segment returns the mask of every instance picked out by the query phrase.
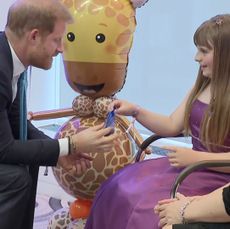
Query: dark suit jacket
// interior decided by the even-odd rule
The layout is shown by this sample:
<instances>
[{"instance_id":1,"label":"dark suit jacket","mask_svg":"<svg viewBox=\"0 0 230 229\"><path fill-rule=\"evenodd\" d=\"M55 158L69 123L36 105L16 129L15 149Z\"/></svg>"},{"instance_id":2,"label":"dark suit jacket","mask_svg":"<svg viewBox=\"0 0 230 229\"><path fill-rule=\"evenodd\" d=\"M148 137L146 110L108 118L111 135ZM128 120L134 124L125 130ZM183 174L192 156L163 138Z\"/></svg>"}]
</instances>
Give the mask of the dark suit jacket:
<instances>
[{"instance_id":1,"label":"dark suit jacket","mask_svg":"<svg viewBox=\"0 0 230 229\"><path fill-rule=\"evenodd\" d=\"M29 140L23 143L19 139L19 103L20 99L19 97L19 93L17 93L16 98L12 104L12 88L13 66L12 56L10 48L6 37L4 32L0 32L0 163L16 164L35 165L47 165L52 166L56 165L58 159L59 153L59 145L57 140L51 139L32 125L30 121L28 121L28 138Z\"/></svg>"}]
</instances>

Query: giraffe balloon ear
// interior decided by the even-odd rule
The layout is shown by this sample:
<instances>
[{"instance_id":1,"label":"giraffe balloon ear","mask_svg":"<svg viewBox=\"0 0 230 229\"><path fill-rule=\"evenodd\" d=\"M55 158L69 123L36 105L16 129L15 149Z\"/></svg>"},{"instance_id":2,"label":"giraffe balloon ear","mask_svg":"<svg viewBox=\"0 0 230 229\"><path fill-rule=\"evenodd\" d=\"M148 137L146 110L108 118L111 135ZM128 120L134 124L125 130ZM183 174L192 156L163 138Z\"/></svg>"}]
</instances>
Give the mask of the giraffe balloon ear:
<instances>
[{"instance_id":1,"label":"giraffe balloon ear","mask_svg":"<svg viewBox=\"0 0 230 229\"><path fill-rule=\"evenodd\" d=\"M135 9L143 6L148 0L130 0L130 1Z\"/></svg>"}]
</instances>

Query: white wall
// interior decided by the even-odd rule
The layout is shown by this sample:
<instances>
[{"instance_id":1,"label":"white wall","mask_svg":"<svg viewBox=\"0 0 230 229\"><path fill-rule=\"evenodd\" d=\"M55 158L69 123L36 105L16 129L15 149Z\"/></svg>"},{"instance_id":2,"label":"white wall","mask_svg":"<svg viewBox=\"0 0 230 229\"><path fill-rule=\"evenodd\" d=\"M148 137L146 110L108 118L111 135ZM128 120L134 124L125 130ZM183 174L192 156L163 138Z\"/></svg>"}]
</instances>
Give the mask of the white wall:
<instances>
[{"instance_id":1,"label":"white wall","mask_svg":"<svg viewBox=\"0 0 230 229\"><path fill-rule=\"evenodd\" d=\"M0 30L2 31L4 29L6 22L7 13L9 6L15 1L13 0L1 0L0 6L1 4L0 15Z\"/></svg>"},{"instance_id":2,"label":"white wall","mask_svg":"<svg viewBox=\"0 0 230 229\"><path fill-rule=\"evenodd\" d=\"M137 28L134 36L134 40L130 55L126 84L120 93L117 94L118 97L129 100L155 111L166 114L171 113L183 98L187 91L193 84L196 77L198 66L193 60L196 50L193 44L193 34L198 26L205 20L217 14L228 13L230 8L230 0L225 0L150 0L143 7L137 10ZM65 80L62 62L60 66L61 70L60 80L59 77L59 62L57 61L53 69L47 72L38 69L33 70L32 81L29 104L33 111L56 108L57 107L70 107L73 99L77 94L69 87ZM14 1L10 0L5 1L1 0L1 10L0 19L2 29L8 6Z\"/></svg>"}]
</instances>

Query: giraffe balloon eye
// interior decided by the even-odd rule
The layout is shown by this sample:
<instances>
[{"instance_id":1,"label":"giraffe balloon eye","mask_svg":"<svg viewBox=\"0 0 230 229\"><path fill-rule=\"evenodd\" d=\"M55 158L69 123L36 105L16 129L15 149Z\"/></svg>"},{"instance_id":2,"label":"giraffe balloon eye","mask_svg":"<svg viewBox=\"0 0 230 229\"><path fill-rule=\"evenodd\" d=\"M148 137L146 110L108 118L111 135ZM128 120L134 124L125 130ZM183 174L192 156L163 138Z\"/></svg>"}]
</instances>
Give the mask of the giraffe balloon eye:
<instances>
[{"instance_id":1,"label":"giraffe balloon eye","mask_svg":"<svg viewBox=\"0 0 230 229\"><path fill-rule=\"evenodd\" d=\"M99 43L103 43L105 40L105 35L101 33L100 33L96 35L96 41Z\"/></svg>"},{"instance_id":2,"label":"giraffe balloon eye","mask_svg":"<svg viewBox=\"0 0 230 229\"><path fill-rule=\"evenodd\" d=\"M73 42L75 39L75 34L71 32L70 31L67 35L67 39L71 42Z\"/></svg>"}]
</instances>

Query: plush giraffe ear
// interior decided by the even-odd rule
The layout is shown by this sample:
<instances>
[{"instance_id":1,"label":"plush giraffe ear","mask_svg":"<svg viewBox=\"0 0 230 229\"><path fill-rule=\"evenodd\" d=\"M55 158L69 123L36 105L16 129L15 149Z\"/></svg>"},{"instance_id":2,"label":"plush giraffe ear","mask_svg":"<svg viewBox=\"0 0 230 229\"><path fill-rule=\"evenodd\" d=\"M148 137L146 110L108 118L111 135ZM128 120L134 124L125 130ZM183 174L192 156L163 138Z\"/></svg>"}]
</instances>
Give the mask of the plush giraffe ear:
<instances>
[{"instance_id":1,"label":"plush giraffe ear","mask_svg":"<svg viewBox=\"0 0 230 229\"><path fill-rule=\"evenodd\" d=\"M132 4L135 9L143 6L148 0L130 0Z\"/></svg>"}]
</instances>

